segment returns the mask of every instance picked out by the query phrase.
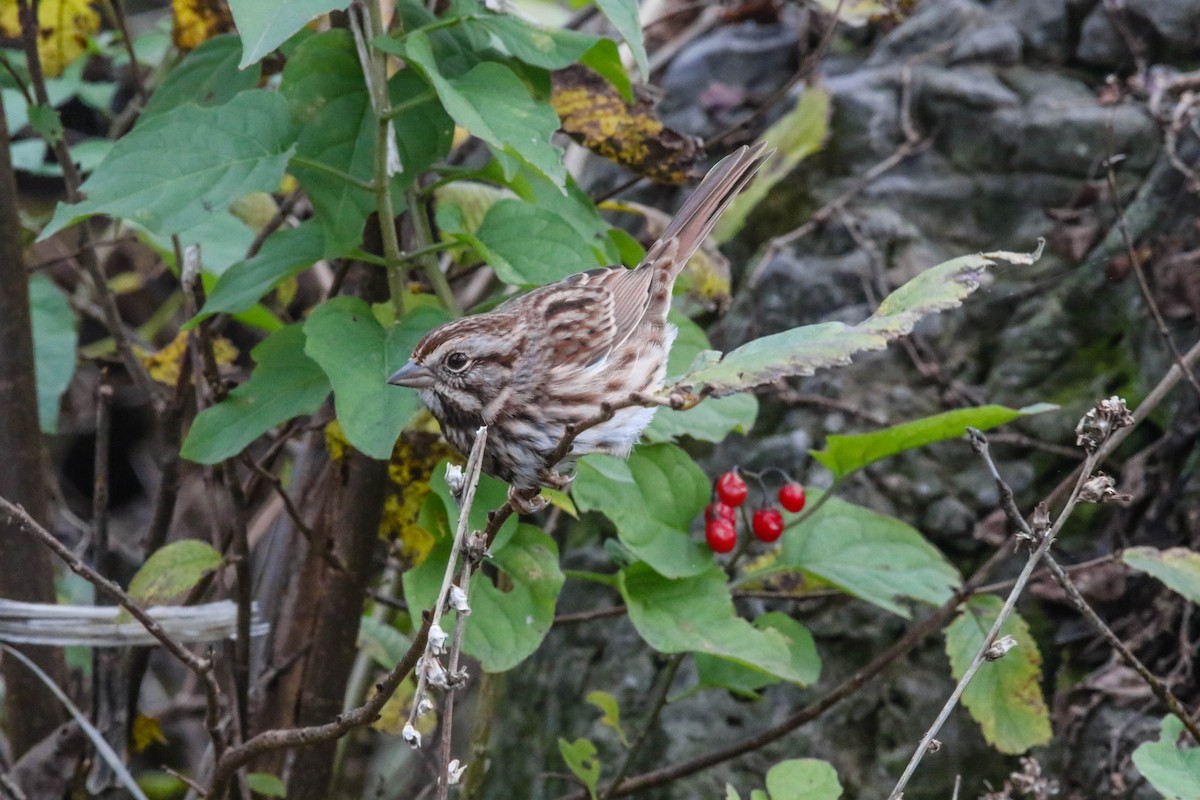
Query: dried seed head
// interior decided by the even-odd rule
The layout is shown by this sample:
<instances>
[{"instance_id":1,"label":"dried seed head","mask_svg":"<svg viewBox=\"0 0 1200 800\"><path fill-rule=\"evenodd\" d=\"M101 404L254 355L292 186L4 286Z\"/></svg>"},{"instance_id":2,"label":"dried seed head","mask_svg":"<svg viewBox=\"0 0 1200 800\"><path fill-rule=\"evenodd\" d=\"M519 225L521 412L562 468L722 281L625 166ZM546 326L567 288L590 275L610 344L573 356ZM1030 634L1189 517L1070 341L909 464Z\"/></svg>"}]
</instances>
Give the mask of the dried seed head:
<instances>
[{"instance_id":1,"label":"dried seed head","mask_svg":"<svg viewBox=\"0 0 1200 800\"><path fill-rule=\"evenodd\" d=\"M932 754L939 752L942 747L942 742L936 739L931 739L928 744L926 748L926 752Z\"/></svg>"},{"instance_id":2,"label":"dried seed head","mask_svg":"<svg viewBox=\"0 0 1200 800\"><path fill-rule=\"evenodd\" d=\"M447 485L455 499L461 503L462 493L465 486L465 478L463 466L451 463L446 465L445 476Z\"/></svg>"},{"instance_id":3,"label":"dried seed head","mask_svg":"<svg viewBox=\"0 0 1200 800\"><path fill-rule=\"evenodd\" d=\"M466 763L460 765L459 759L452 759L447 766L447 785L453 786L458 784L467 767Z\"/></svg>"},{"instance_id":4,"label":"dried seed head","mask_svg":"<svg viewBox=\"0 0 1200 800\"><path fill-rule=\"evenodd\" d=\"M987 649L984 654L984 658L989 661L995 661L1003 657L1018 645L1017 640L1012 635L1007 635L996 640Z\"/></svg>"},{"instance_id":5,"label":"dried seed head","mask_svg":"<svg viewBox=\"0 0 1200 800\"><path fill-rule=\"evenodd\" d=\"M409 744L414 749L421 748L421 735L412 723L408 723L403 727L402 736L405 742Z\"/></svg>"},{"instance_id":6,"label":"dried seed head","mask_svg":"<svg viewBox=\"0 0 1200 800\"><path fill-rule=\"evenodd\" d=\"M446 670L437 658L423 658L418 661L418 670L424 673L426 681L429 685L445 690L451 688L449 684L449 676Z\"/></svg>"},{"instance_id":7,"label":"dried seed head","mask_svg":"<svg viewBox=\"0 0 1200 800\"><path fill-rule=\"evenodd\" d=\"M434 709L434 703L427 696L423 695L416 705L415 716L419 718L424 716Z\"/></svg>"},{"instance_id":8,"label":"dried seed head","mask_svg":"<svg viewBox=\"0 0 1200 800\"><path fill-rule=\"evenodd\" d=\"M1111 477L1103 473L1099 472L1085 482L1080 491L1079 501L1091 503L1126 502L1132 500L1132 495L1119 493L1115 488L1115 482Z\"/></svg>"},{"instance_id":9,"label":"dried seed head","mask_svg":"<svg viewBox=\"0 0 1200 800\"><path fill-rule=\"evenodd\" d=\"M1116 430L1134 424L1134 418L1123 399L1113 395L1113 397L1099 401L1096 406L1087 412L1076 427L1077 445L1082 446L1089 453L1095 452Z\"/></svg>"},{"instance_id":10,"label":"dried seed head","mask_svg":"<svg viewBox=\"0 0 1200 800\"><path fill-rule=\"evenodd\" d=\"M445 652L445 644L447 637L446 633L439 624L435 623L431 625L428 637L428 643L430 652L435 655Z\"/></svg>"}]
</instances>

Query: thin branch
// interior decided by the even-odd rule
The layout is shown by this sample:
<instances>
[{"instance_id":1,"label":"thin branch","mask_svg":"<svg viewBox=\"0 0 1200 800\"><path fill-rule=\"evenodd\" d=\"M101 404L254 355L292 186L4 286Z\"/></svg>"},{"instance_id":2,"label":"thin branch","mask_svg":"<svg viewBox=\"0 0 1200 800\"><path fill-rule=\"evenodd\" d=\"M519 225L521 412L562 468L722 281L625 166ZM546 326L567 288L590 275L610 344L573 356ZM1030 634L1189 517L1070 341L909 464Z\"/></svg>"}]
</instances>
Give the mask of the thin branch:
<instances>
[{"instance_id":1,"label":"thin branch","mask_svg":"<svg viewBox=\"0 0 1200 800\"><path fill-rule=\"evenodd\" d=\"M1139 256L1134 246L1127 227L1124 210L1119 197L1113 166L1113 159L1108 159L1106 177L1112 204L1117 215L1116 224L1142 295L1155 322L1157 331L1173 358L1176 365L1180 367L1196 395L1200 398L1200 383L1190 368L1184 363L1184 359L1168 329L1166 323L1150 288Z\"/></svg>"},{"instance_id":2,"label":"thin branch","mask_svg":"<svg viewBox=\"0 0 1200 800\"><path fill-rule=\"evenodd\" d=\"M214 674L212 660L198 657L165 632L159 623L114 582L101 575L77 557L74 553L28 515L23 508L0 496L0 508L17 527L39 540L60 558L67 567L113 599L135 619L177 659L199 678L205 686L207 703L206 724L215 752L219 757L224 748L219 723L219 704L221 693Z\"/></svg>"},{"instance_id":3,"label":"thin branch","mask_svg":"<svg viewBox=\"0 0 1200 800\"><path fill-rule=\"evenodd\" d=\"M958 703L962 694L978 670L987 659L987 655L1001 628L1013 611L1017 600L1023 592L1037 565L1049 550L1061 528L1074 509L1084 482L1092 473L1098 462L1096 452L1087 454L1082 471L1066 504L1053 524L1045 532L1035 535L1038 545L1029 556L1023 569L1005 601L990 630L950 696L916 748L904 772L889 796L889 800L896 800L901 797L904 789L944 723ZM986 441L978 431L969 428L973 447L978 452L987 446ZM1006 499L1001 489L1001 502L1006 508L1010 506L1015 510L1010 490Z\"/></svg>"},{"instance_id":4,"label":"thin branch","mask_svg":"<svg viewBox=\"0 0 1200 800\"><path fill-rule=\"evenodd\" d=\"M685 652L673 655L663 670L662 676L651 701L651 707L636 738L627 751L608 788L602 795L602 800L610 800L628 772L635 758L648 738L662 710L666 704L670 689L686 654Z\"/></svg>"}]
</instances>

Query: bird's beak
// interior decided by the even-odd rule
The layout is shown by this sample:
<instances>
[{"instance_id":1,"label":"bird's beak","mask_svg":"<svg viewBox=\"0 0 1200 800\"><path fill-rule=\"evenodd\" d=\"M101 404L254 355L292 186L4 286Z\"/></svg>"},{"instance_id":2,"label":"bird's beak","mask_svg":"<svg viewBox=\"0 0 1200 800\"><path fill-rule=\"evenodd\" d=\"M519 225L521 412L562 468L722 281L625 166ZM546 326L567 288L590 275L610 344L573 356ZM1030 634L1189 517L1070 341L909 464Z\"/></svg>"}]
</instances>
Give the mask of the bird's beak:
<instances>
[{"instance_id":1,"label":"bird's beak","mask_svg":"<svg viewBox=\"0 0 1200 800\"><path fill-rule=\"evenodd\" d=\"M424 389L432 387L435 381L433 373L426 367L411 360L389 377L388 382L389 384L417 389Z\"/></svg>"}]
</instances>

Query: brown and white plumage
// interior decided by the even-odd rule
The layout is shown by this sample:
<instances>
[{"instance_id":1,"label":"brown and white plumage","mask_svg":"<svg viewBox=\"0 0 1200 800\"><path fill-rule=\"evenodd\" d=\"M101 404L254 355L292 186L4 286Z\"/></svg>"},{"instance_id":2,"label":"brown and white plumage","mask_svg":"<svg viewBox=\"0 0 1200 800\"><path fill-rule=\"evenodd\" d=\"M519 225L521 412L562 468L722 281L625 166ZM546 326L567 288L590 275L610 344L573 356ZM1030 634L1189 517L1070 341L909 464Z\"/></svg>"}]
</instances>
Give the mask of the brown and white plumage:
<instances>
[{"instance_id":1,"label":"brown and white plumage","mask_svg":"<svg viewBox=\"0 0 1200 800\"><path fill-rule=\"evenodd\" d=\"M603 402L623 400L632 393L656 391L664 382L668 353L677 331L667 321L673 284L689 258L710 233L718 218L770 154L762 144L754 148L743 147L714 166L634 271L616 266L580 273L512 299L489 312L452 321L433 330L418 343L409 362L391 377L389 383L416 388L455 448L468 453L479 425L489 425L489 442L482 469L520 488L540 485L554 466L544 462L563 436L566 426L596 416ZM597 451L626 456L654 415L654 408L633 407L617 411L613 419L582 432L574 442L571 457Z\"/></svg>"}]
</instances>

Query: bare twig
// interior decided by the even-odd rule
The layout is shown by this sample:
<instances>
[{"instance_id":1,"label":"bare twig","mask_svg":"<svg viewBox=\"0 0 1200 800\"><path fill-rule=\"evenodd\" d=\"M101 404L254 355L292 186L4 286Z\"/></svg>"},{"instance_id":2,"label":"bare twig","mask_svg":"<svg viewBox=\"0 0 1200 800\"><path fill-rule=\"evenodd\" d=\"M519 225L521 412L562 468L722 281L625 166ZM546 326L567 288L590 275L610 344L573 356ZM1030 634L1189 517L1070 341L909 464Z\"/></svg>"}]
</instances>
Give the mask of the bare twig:
<instances>
[{"instance_id":1,"label":"bare twig","mask_svg":"<svg viewBox=\"0 0 1200 800\"><path fill-rule=\"evenodd\" d=\"M1182 371L1196 395L1200 398L1200 383L1190 368L1185 364L1184 359L1168 329L1159 307L1149 286L1141 260L1134 246L1127 227L1124 210L1119 197L1113 165L1113 160L1109 159L1106 165L1106 177L1112 204L1117 216L1116 225L1126 249L1126 253L1137 280L1140 291L1155 322L1157 332L1171 354L1175 363Z\"/></svg>"},{"instance_id":2,"label":"bare twig","mask_svg":"<svg viewBox=\"0 0 1200 800\"><path fill-rule=\"evenodd\" d=\"M1048 530L1034 536L1039 545L1030 554L1023 569L1009 593L990 630L950 696L916 748L906 768L889 797L892 800L902 797L903 791L938 732L955 707L972 678L985 661L987 652L995 640L1002 626L1011 614L1039 562L1046 555L1059 531L1074 509L1084 482L1091 474L1098 462L1096 452L1091 452L1086 457L1083 468L1072 492L1060 514ZM978 431L969 428L973 447L978 453L987 446L986 441ZM1010 508L1015 512L1015 504L1010 490L1006 498L1001 488L1001 502L1008 514Z\"/></svg>"},{"instance_id":3,"label":"bare twig","mask_svg":"<svg viewBox=\"0 0 1200 800\"><path fill-rule=\"evenodd\" d=\"M633 761L641 751L667 701L670 689L686 654L678 653L672 656L664 668L653 696L650 701L650 708L637 736L627 751L624 758L616 771L608 788L601 796L605 800L610 800L632 765Z\"/></svg>"},{"instance_id":4,"label":"bare twig","mask_svg":"<svg viewBox=\"0 0 1200 800\"><path fill-rule=\"evenodd\" d=\"M206 724L215 752L218 756L225 750L219 724L219 705L221 693L214 674L212 660L198 657L165 632L159 623L114 582L101 575L77 557L74 553L28 515L23 508L0 496L0 508L17 527L40 541L59 557L71 570L111 597L135 619L177 659L202 681L206 691Z\"/></svg>"}]
</instances>

